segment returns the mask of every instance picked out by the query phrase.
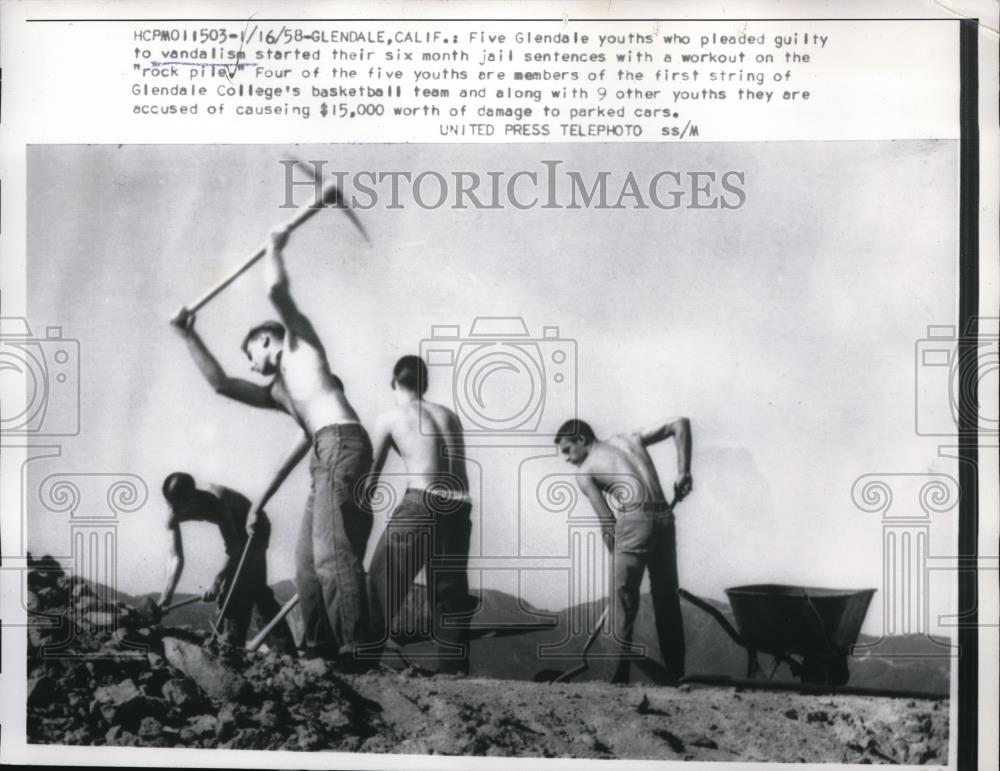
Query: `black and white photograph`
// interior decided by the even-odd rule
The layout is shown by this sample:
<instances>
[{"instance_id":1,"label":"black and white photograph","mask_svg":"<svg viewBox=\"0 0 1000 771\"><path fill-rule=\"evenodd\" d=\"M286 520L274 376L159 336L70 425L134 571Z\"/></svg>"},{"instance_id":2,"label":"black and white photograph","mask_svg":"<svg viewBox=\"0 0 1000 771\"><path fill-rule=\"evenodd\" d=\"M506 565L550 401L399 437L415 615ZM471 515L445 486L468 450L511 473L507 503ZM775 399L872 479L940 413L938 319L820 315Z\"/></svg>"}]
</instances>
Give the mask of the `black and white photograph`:
<instances>
[{"instance_id":1,"label":"black and white photograph","mask_svg":"<svg viewBox=\"0 0 1000 771\"><path fill-rule=\"evenodd\" d=\"M53 411L35 420L78 420L60 455L26 464L31 611L71 618L72 626L29 626L28 737L38 743L539 757L947 764L954 641L940 619L956 612L953 576L921 574L929 560L953 554L957 520L956 466L923 434L951 416L940 413L942 378L919 352L954 344L928 335L927 320L956 321L957 142L919 142L701 146L73 146L29 148L28 297L33 317L58 321L61 330L32 330L39 359L72 351L63 388L79 401L78 416ZM77 572L51 564L68 553Z\"/></svg>"},{"instance_id":2,"label":"black and white photograph","mask_svg":"<svg viewBox=\"0 0 1000 771\"><path fill-rule=\"evenodd\" d=\"M885 766L995 769L1000 342L996 7L927 2L818 4L493 3L213 2L0 2L0 183L0 693L0 764L302 768L753 768Z\"/></svg>"}]
</instances>

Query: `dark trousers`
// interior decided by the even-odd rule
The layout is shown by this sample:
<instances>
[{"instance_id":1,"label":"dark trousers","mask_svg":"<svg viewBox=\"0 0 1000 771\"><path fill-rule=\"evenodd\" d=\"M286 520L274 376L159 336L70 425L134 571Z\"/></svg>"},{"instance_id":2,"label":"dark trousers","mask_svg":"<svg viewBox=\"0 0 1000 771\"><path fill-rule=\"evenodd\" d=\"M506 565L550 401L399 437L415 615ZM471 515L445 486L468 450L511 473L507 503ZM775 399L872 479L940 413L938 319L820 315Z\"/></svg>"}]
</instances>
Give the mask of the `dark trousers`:
<instances>
[{"instance_id":1,"label":"dark trousers","mask_svg":"<svg viewBox=\"0 0 1000 771\"><path fill-rule=\"evenodd\" d=\"M328 651L331 655L351 653L354 645L366 641L368 624L366 591L363 560L372 524L372 514L362 502L361 482L371 470L373 449L366 431L358 424L329 425L315 433L311 457L311 488L296 547L296 580L304 626L304 647Z\"/></svg>"},{"instance_id":2,"label":"dark trousers","mask_svg":"<svg viewBox=\"0 0 1000 771\"><path fill-rule=\"evenodd\" d=\"M244 646L255 610L257 615L257 622L260 627L271 621L280 610L280 606L267 581L267 565L266 561L268 532L262 528L255 537L255 542L248 554L223 622L223 636L232 645ZM295 650L295 640L287 624L283 619L269 635L268 641L278 652L292 654ZM220 607L224 600L224 595L219 598Z\"/></svg>"},{"instance_id":3,"label":"dark trousers","mask_svg":"<svg viewBox=\"0 0 1000 771\"><path fill-rule=\"evenodd\" d=\"M469 610L468 561L471 527L471 505L424 491L409 489L389 520L377 546L369 572L369 586L373 631L373 645L367 648L365 655L377 658L390 635L392 621L410 593L414 580L421 569L426 569L427 595L431 618L431 635L437 644L438 672L468 673L468 626L449 614L459 614Z\"/></svg>"},{"instance_id":4,"label":"dark trousers","mask_svg":"<svg viewBox=\"0 0 1000 771\"><path fill-rule=\"evenodd\" d=\"M673 513L663 505L651 505L622 514L615 526L614 575L617 603L614 628L617 642L622 648L615 680L627 682L629 674L629 651L632 641L634 624L639 610L640 587L644 572L648 569L650 577L650 590L660 651L669 676L674 679L684 676L685 643L678 587L675 522Z\"/></svg>"}]
</instances>

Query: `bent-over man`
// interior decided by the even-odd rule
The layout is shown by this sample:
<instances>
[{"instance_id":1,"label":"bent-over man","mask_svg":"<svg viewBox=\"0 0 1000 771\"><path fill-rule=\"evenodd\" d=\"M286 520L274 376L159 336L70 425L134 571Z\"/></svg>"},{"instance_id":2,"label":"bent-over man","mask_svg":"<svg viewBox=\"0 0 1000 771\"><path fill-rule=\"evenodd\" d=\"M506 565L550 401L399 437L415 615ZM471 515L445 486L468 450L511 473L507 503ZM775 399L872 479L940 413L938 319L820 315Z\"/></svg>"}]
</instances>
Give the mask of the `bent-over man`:
<instances>
[{"instance_id":1,"label":"bent-over man","mask_svg":"<svg viewBox=\"0 0 1000 771\"><path fill-rule=\"evenodd\" d=\"M202 599L206 601L217 600L221 606L232 582L233 575L247 542L245 527L251 504L247 498L235 491L220 485L209 484L203 489L198 488L191 474L177 471L167 475L162 490L170 510L167 526L171 536L166 566L165 582L158 603L161 609L170 604L185 564L181 526L184 522L204 522L214 525L219 529L225 548L226 560L210 588L204 592ZM229 643L241 646L245 644L253 613L256 609L261 628L278 613L280 607L267 581L267 566L266 559L270 530L267 515L261 512L258 521L257 534L248 553L238 582L233 592L222 627L223 638ZM284 620L275 627L269 638L275 649L282 653L295 654L295 643L289 628Z\"/></svg>"},{"instance_id":2,"label":"bent-over man","mask_svg":"<svg viewBox=\"0 0 1000 771\"><path fill-rule=\"evenodd\" d=\"M628 652L631 647L633 629L639 607L640 587L644 572L648 569L658 641L670 681L675 682L684 675L685 644L678 588L675 524L673 506L689 494L692 488L690 469L692 439L689 419L680 416L646 429L601 440L583 420L569 420L560 427L555 440L564 459L579 468L577 484L590 502L603 526L605 543L612 553L617 605L614 624L616 642L622 647L613 682L629 682ZM647 447L673 437L677 448L678 475L674 485L674 501L667 501Z\"/></svg>"}]
</instances>

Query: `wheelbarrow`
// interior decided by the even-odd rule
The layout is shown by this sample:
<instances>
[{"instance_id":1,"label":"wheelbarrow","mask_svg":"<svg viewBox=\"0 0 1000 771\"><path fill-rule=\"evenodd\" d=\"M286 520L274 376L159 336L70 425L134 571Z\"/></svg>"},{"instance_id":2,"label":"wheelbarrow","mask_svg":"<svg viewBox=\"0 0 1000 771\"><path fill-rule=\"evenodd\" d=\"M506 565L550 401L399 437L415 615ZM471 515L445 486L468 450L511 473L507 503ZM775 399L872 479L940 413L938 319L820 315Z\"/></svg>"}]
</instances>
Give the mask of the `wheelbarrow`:
<instances>
[{"instance_id":1,"label":"wheelbarrow","mask_svg":"<svg viewBox=\"0 0 1000 771\"><path fill-rule=\"evenodd\" d=\"M787 664L793 675L806 684L842 686L847 683L849 676L847 658L857 638L875 589L846 590L773 584L759 584L731 588L726 591L738 629L715 607L683 589L679 589L680 596L716 619L730 637L748 652L747 678L756 678L761 670L757 657L758 652L774 657L774 665L769 676L771 680L781 663Z\"/></svg>"}]
</instances>

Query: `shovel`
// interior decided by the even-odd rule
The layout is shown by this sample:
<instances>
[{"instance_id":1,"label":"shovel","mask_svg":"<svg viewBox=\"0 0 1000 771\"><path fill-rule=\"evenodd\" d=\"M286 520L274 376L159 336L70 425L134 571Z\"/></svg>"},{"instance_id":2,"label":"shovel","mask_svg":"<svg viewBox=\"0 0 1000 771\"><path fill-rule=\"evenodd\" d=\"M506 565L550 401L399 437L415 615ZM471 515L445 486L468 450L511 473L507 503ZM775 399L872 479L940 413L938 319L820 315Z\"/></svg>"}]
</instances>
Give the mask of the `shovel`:
<instances>
[{"instance_id":1,"label":"shovel","mask_svg":"<svg viewBox=\"0 0 1000 771\"><path fill-rule=\"evenodd\" d=\"M610 607L609 602L586 642L582 652L582 662L577 667L565 672L549 669L539 671L533 678L533 682L565 682L586 670L589 666L587 659L587 654L597 637L607 617ZM675 495L673 499L668 505L671 510L679 500L679 495L675 484ZM657 671L654 676L654 680L661 674ZM652 665L653 662L646 662Z\"/></svg>"},{"instance_id":2,"label":"shovel","mask_svg":"<svg viewBox=\"0 0 1000 771\"><path fill-rule=\"evenodd\" d=\"M163 616L174 610L194 603L202 600L200 594L187 599L173 603L163 608L162 610Z\"/></svg>"},{"instance_id":3,"label":"shovel","mask_svg":"<svg viewBox=\"0 0 1000 771\"><path fill-rule=\"evenodd\" d=\"M221 608L218 615L214 621L208 620L215 636L219 636L223 621L228 609L245 562L249 553L253 540L253 536L250 536L247 540L240 559L236 567Z\"/></svg>"},{"instance_id":4,"label":"shovel","mask_svg":"<svg viewBox=\"0 0 1000 771\"><path fill-rule=\"evenodd\" d=\"M560 670L547 669L539 671L533 678L533 682L565 682L588 669L587 653L592 646L600 632L608 615L610 604L604 610L587 639L582 652L582 662L574 668L564 672Z\"/></svg>"}]
</instances>

